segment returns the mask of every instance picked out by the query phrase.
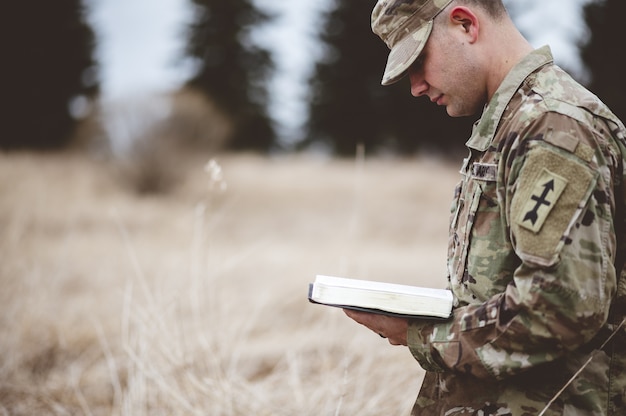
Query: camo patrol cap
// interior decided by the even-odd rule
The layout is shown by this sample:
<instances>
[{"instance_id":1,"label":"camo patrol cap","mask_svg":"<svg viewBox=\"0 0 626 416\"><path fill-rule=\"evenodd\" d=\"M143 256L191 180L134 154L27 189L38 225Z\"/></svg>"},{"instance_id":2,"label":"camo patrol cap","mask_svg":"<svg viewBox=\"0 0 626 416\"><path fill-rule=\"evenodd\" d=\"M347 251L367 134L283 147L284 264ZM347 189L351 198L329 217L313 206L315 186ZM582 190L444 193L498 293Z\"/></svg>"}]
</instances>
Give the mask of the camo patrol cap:
<instances>
[{"instance_id":1,"label":"camo patrol cap","mask_svg":"<svg viewBox=\"0 0 626 416\"><path fill-rule=\"evenodd\" d=\"M400 80L406 73L408 69L422 51L432 30L434 18L453 1L451 0L379 0L372 11L371 22L372 31L380 37L391 50L387 62L382 81L382 85L390 85Z\"/></svg>"}]
</instances>

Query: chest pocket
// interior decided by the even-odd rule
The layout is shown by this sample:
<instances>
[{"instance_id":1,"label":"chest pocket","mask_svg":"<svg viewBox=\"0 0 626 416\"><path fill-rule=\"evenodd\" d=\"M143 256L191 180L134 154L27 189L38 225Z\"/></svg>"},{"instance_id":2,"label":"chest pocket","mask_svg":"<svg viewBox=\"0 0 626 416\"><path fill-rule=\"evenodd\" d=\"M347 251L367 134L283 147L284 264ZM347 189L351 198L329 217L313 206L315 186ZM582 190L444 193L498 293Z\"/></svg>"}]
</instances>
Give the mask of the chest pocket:
<instances>
[{"instance_id":1,"label":"chest pocket","mask_svg":"<svg viewBox=\"0 0 626 416\"><path fill-rule=\"evenodd\" d=\"M502 286L498 280L502 274L503 266L502 252L508 245L503 239L506 233L501 224L501 210L498 202L496 185L497 165L475 163L467 171L466 176L457 188L455 200L452 206L448 252L448 270L451 288L459 300L466 303L474 303L478 301L484 301L496 291L501 290Z\"/></svg>"}]
</instances>

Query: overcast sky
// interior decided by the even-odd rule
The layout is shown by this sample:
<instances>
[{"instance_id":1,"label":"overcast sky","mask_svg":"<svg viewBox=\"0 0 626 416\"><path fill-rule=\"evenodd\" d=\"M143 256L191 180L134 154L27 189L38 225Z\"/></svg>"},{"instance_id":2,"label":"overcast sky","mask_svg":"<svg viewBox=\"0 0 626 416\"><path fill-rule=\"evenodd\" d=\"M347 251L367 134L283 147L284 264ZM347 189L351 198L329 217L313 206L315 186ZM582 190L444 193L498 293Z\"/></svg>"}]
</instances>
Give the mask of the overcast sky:
<instances>
[{"instance_id":1,"label":"overcast sky","mask_svg":"<svg viewBox=\"0 0 626 416\"><path fill-rule=\"evenodd\" d=\"M90 16L98 37L97 56L101 66L102 91L104 99L113 100L175 89L188 77L192 68L190 61L182 58L185 26L192 16L193 11L188 0L88 0ZM278 14L279 18L262 32L258 34L259 41L274 50L277 63L278 75L271 85L274 93L271 111L287 135L303 121L306 80L312 65L319 54L319 49L310 35L318 20L319 11L328 6L332 0L255 0L261 7ZM557 62L574 71L581 71L582 67L578 57L576 43L586 35L581 15L581 7L588 0L504 0L518 12L517 23L534 46L551 45Z\"/></svg>"}]
</instances>

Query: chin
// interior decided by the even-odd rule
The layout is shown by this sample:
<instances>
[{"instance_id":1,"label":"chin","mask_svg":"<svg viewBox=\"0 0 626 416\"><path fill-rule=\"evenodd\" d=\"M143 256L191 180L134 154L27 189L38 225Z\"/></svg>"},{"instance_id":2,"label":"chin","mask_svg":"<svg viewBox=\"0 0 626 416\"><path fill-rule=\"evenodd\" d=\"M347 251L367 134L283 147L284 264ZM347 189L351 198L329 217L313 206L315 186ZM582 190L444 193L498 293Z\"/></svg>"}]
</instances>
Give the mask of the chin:
<instances>
[{"instance_id":1,"label":"chin","mask_svg":"<svg viewBox=\"0 0 626 416\"><path fill-rule=\"evenodd\" d=\"M449 107L446 107L446 111L449 116L452 117L460 117L464 115L460 114L459 114Z\"/></svg>"},{"instance_id":2,"label":"chin","mask_svg":"<svg viewBox=\"0 0 626 416\"><path fill-rule=\"evenodd\" d=\"M451 117L465 117L471 115L475 113L464 111L459 111L459 109L455 109L450 107L451 106L447 106L446 109L447 114Z\"/></svg>"}]
</instances>

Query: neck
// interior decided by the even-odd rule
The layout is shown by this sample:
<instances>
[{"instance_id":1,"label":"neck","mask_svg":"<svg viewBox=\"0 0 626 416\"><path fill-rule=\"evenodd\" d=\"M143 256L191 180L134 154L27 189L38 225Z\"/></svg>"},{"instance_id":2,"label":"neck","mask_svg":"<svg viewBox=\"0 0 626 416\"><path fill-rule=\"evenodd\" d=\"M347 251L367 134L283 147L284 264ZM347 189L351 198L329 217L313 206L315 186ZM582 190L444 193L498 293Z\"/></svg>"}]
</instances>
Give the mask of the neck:
<instances>
[{"instance_id":1,"label":"neck","mask_svg":"<svg viewBox=\"0 0 626 416\"><path fill-rule=\"evenodd\" d=\"M487 91L489 101L491 99L505 78L512 69L516 65L534 49L508 18L508 21L497 29L497 33L491 34L490 39L493 39L489 48L493 53L487 52L489 57L488 61L490 77L487 82Z\"/></svg>"}]
</instances>

